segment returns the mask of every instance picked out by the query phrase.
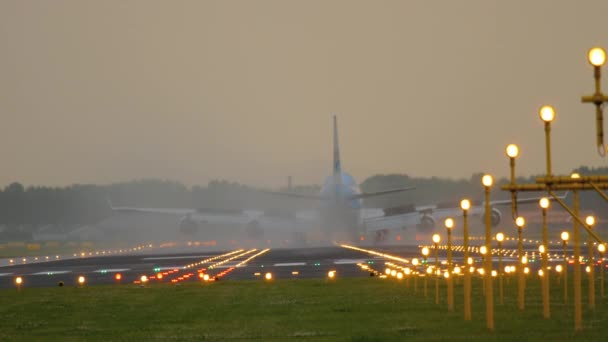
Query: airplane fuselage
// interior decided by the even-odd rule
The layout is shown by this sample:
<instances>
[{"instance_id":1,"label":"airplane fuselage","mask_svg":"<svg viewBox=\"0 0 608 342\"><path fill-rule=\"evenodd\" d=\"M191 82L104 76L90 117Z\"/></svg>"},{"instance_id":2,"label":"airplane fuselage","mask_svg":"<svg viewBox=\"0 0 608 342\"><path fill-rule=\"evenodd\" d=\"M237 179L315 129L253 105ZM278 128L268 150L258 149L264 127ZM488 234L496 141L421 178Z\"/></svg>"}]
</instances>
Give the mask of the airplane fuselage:
<instances>
[{"instance_id":1,"label":"airplane fuselage","mask_svg":"<svg viewBox=\"0 0 608 342\"><path fill-rule=\"evenodd\" d=\"M341 171L337 174L327 177L321 191L320 221L322 230L327 234L334 232L345 232L351 235L355 235L359 233L362 220L361 217L362 199L353 199L354 196L361 193L358 185L352 176Z\"/></svg>"}]
</instances>

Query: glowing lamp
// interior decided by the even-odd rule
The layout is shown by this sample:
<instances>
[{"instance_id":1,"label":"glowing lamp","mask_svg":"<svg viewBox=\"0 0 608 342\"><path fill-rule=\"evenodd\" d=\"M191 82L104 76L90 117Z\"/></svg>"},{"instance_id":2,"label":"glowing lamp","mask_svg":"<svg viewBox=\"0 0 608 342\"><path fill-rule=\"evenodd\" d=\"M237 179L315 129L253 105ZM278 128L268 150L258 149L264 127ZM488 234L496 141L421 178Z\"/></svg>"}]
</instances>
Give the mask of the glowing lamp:
<instances>
[{"instance_id":1,"label":"glowing lamp","mask_svg":"<svg viewBox=\"0 0 608 342\"><path fill-rule=\"evenodd\" d=\"M148 277L146 275L142 275L140 278L140 280L142 283L146 283L148 281Z\"/></svg>"},{"instance_id":2,"label":"glowing lamp","mask_svg":"<svg viewBox=\"0 0 608 342\"><path fill-rule=\"evenodd\" d=\"M604 253L606 251L606 247L605 244L599 244L598 246L598 250L600 253Z\"/></svg>"},{"instance_id":3,"label":"glowing lamp","mask_svg":"<svg viewBox=\"0 0 608 342\"><path fill-rule=\"evenodd\" d=\"M23 281L22 277L19 276L15 278L15 283L18 287L19 286L23 283Z\"/></svg>"},{"instance_id":4,"label":"glowing lamp","mask_svg":"<svg viewBox=\"0 0 608 342\"><path fill-rule=\"evenodd\" d=\"M471 208L471 204L470 200L466 199L462 199L464 200L461 200L460 205L461 209L466 211L470 209Z\"/></svg>"},{"instance_id":5,"label":"glowing lamp","mask_svg":"<svg viewBox=\"0 0 608 342\"><path fill-rule=\"evenodd\" d=\"M539 200L539 204L542 209L548 209L550 204L550 202L548 198L547 197L543 197Z\"/></svg>"},{"instance_id":6,"label":"glowing lamp","mask_svg":"<svg viewBox=\"0 0 608 342\"><path fill-rule=\"evenodd\" d=\"M544 245L540 245L538 249L540 250L538 251L542 254L543 253L545 253L545 247Z\"/></svg>"},{"instance_id":7,"label":"glowing lamp","mask_svg":"<svg viewBox=\"0 0 608 342\"><path fill-rule=\"evenodd\" d=\"M424 247L423 246L422 251L423 256L428 256L429 254L429 249L428 247Z\"/></svg>"},{"instance_id":8,"label":"glowing lamp","mask_svg":"<svg viewBox=\"0 0 608 342\"><path fill-rule=\"evenodd\" d=\"M122 275L120 273L116 273L114 277L116 281L120 281L122 279Z\"/></svg>"},{"instance_id":9,"label":"glowing lamp","mask_svg":"<svg viewBox=\"0 0 608 342\"><path fill-rule=\"evenodd\" d=\"M269 272L265 274L265 279L267 280L271 280L272 278L272 274Z\"/></svg>"},{"instance_id":10,"label":"glowing lamp","mask_svg":"<svg viewBox=\"0 0 608 342\"><path fill-rule=\"evenodd\" d=\"M332 279L335 278L336 274L336 271L332 270L328 272L328 278Z\"/></svg>"},{"instance_id":11,"label":"glowing lamp","mask_svg":"<svg viewBox=\"0 0 608 342\"><path fill-rule=\"evenodd\" d=\"M439 234L433 234L432 239L433 242L435 243L439 243L441 239Z\"/></svg>"},{"instance_id":12,"label":"glowing lamp","mask_svg":"<svg viewBox=\"0 0 608 342\"><path fill-rule=\"evenodd\" d=\"M592 65L596 67L600 67L604 65L606 61L606 52L603 48L599 47L592 47L588 52L588 62Z\"/></svg>"},{"instance_id":13,"label":"glowing lamp","mask_svg":"<svg viewBox=\"0 0 608 342\"><path fill-rule=\"evenodd\" d=\"M487 254L487 248L486 246L482 246L479 248L479 252L483 255Z\"/></svg>"},{"instance_id":14,"label":"glowing lamp","mask_svg":"<svg viewBox=\"0 0 608 342\"><path fill-rule=\"evenodd\" d=\"M563 269L562 265L556 265L555 270L559 273L561 273Z\"/></svg>"},{"instance_id":15,"label":"glowing lamp","mask_svg":"<svg viewBox=\"0 0 608 342\"><path fill-rule=\"evenodd\" d=\"M547 123L549 123L553 121L555 117L555 111L554 107L547 105L543 106L539 109L539 115L541 119L542 120Z\"/></svg>"},{"instance_id":16,"label":"glowing lamp","mask_svg":"<svg viewBox=\"0 0 608 342\"><path fill-rule=\"evenodd\" d=\"M493 177L491 175L487 174L482 177L482 184L487 188L492 186L493 182Z\"/></svg>"},{"instance_id":17,"label":"glowing lamp","mask_svg":"<svg viewBox=\"0 0 608 342\"><path fill-rule=\"evenodd\" d=\"M563 231L561 234L561 239L565 242L567 242L569 239L569 233L567 231Z\"/></svg>"},{"instance_id":18,"label":"glowing lamp","mask_svg":"<svg viewBox=\"0 0 608 342\"><path fill-rule=\"evenodd\" d=\"M419 259L417 258L413 258L412 261L412 265L417 266L420 264Z\"/></svg>"},{"instance_id":19,"label":"glowing lamp","mask_svg":"<svg viewBox=\"0 0 608 342\"><path fill-rule=\"evenodd\" d=\"M86 280L84 276L79 276L77 280L80 285L83 285L84 284Z\"/></svg>"},{"instance_id":20,"label":"glowing lamp","mask_svg":"<svg viewBox=\"0 0 608 342\"><path fill-rule=\"evenodd\" d=\"M454 226L454 219L452 218L446 218L444 222L445 227L449 229L453 228Z\"/></svg>"},{"instance_id":21,"label":"glowing lamp","mask_svg":"<svg viewBox=\"0 0 608 342\"><path fill-rule=\"evenodd\" d=\"M504 240L505 237L503 233L497 233L496 236L496 240L499 242L505 241Z\"/></svg>"},{"instance_id":22,"label":"glowing lamp","mask_svg":"<svg viewBox=\"0 0 608 342\"><path fill-rule=\"evenodd\" d=\"M585 218L585 222L588 226L592 226L595 225L595 217L591 215L590 215Z\"/></svg>"},{"instance_id":23,"label":"glowing lamp","mask_svg":"<svg viewBox=\"0 0 608 342\"><path fill-rule=\"evenodd\" d=\"M506 155L510 158L517 158L519 154L519 149L517 145L515 144L508 144L506 148Z\"/></svg>"},{"instance_id":24,"label":"glowing lamp","mask_svg":"<svg viewBox=\"0 0 608 342\"><path fill-rule=\"evenodd\" d=\"M525 220L524 217L518 216L515 221L516 226L520 228L523 228L525 224Z\"/></svg>"}]
</instances>

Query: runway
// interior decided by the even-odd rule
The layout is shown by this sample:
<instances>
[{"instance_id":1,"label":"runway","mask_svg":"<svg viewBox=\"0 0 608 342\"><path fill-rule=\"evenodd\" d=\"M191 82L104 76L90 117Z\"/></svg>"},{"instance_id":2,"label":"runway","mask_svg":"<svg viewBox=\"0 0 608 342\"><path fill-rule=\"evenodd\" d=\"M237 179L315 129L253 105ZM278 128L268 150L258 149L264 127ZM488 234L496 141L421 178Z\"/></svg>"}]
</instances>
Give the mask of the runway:
<instances>
[{"instance_id":1,"label":"runway","mask_svg":"<svg viewBox=\"0 0 608 342\"><path fill-rule=\"evenodd\" d=\"M192 275L178 281L200 281L197 276L201 269L212 278L225 271L220 280L250 280L261 279L269 271L275 279L320 278L326 277L329 270L335 270L338 277L369 277L369 273L363 271L355 264L362 263L384 265L384 258L336 246L330 247L279 249L272 249L240 265L241 262L264 250L243 249L239 253L237 249L230 251L206 251L202 249L173 254L139 253L130 255L91 257L78 257L66 260L57 260L0 267L0 288L15 287L14 279L19 276L23 277L24 287L46 287L57 286L61 282L66 286L78 286L77 278L84 275L87 285L129 284L140 281L142 275L146 275L153 282L167 282L188 274ZM384 249L401 256L412 256L419 253L417 246L392 246ZM235 256L236 258L210 268L215 264ZM121 279L116 281L115 274L120 274ZM236 254L221 257L231 251ZM217 259L207 262L200 262L213 258ZM162 279L155 279L160 272Z\"/></svg>"}]
</instances>

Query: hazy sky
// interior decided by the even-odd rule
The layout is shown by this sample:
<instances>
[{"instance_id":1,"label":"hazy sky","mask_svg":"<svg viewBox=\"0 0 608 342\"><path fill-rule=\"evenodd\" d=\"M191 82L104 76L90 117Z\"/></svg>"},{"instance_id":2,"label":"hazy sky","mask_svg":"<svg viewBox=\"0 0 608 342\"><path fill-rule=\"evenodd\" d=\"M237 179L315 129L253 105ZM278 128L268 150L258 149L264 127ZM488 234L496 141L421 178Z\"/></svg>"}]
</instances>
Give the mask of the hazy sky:
<instances>
[{"instance_id":1,"label":"hazy sky","mask_svg":"<svg viewBox=\"0 0 608 342\"><path fill-rule=\"evenodd\" d=\"M331 168L331 114L339 116L343 167L361 181L375 173L406 173L413 176L470 177L471 173L486 171L503 177L509 173L504 148L510 142L519 143L523 152L517 167L525 175L544 172L544 133L536 111L541 104L555 104L558 116L553 128L554 172L563 174L580 165L605 166L608 160L598 157L595 147L595 123L593 106L580 104L580 95L592 92L592 71L586 60L586 49L597 44L608 47L608 1L488 1L327 1L168 1L0 0L0 187L16 180L26 184L62 185L74 183L105 183L150 177L177 180L189 184L205 184L212 179L226 179L253 185L282 186L290 174L298 184L319 183Z\"/></svg>"}]
</instances>

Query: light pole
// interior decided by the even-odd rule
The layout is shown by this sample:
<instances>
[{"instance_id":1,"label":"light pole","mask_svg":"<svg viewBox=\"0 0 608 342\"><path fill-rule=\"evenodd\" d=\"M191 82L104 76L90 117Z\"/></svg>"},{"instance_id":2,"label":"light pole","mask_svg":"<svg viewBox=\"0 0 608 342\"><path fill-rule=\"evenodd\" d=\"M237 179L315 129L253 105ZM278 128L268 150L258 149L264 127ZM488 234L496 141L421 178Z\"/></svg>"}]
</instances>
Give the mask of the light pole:
<instances>
[{"instance_id":1,"label":"light pole","mask_svg":"<svg viewBox=\"0 0 608 342\"><path fill-rule=\"evenodd\" d=\"M595 286L594 281L595 283L594 276L594 253L593 242L594 244L593 238L589 234L588 243L589 254L588 259L588 265L590 269L588 273L589 287L589 308L594 311L595 308ZM596 224L594 216L589 215L585 218L585 222L591 229Z\"/></svg>"},{"instance_id":2,"label":"light pole","mask_svg":"<svg viewBox=\"0 0 608 342\"><path fill-rule=\"evenodd\" d=\"M596 132L598 153L604 157L606 152L603 145L603 103L608 101L608 97L603 94L601 90L601 67L606 63L606 52L603 48L595 47L588 50L588 60L594 69L595 91L593 95L589 96L583 96L580 100L584 103L593 103L596 108Z\"/></svg>"},{"instance_id":3,"label":"light pole","mask_svg":"<svg viewBox=\"0 0 608 342\"><path fill-rule=\"evenodd\" d=\"M434 244L435 258L435 268L434 272L435 276L435 303L439 305L439 277L438 273L439 271L438 250L438 245L440 241L440 235L435 233L432 237L432 239Z\"/></svg>"},{"instance_id":4,"label":"light pole","mask_svg":"<svg viewBox=\"0 0 608 342\"><path fill-rule=\"evenodd\" d=\"M448 311L450 312L454 311L454 299L453 292L452 261L452 244L451 231L454 226L454 219L450 218L446 218L444 222L447 232L447 249L448 247L447 254L448 271L449 276L446 278L447 282L448 290L447 288L448 302Z\"/></svg>"},{"instance_id":5,"label":"light pole","mask_svg":"<svg viewBox=\"0 0 608 342\"><path fill-rule=\"evenodd\" d=\"M427 260L429 253L430 252L428 247L423 247L421 252L423 256L424 265L428 265ZM428 296L427 285L428 271L426 276L425 274L424 281L424 296L426 297Z\"/></svg>"},{"instance_id":6,"label":"light pole","mask_svg":"<svg viewBox=\"0 0 608 342\"><path fill-rule=\"evenodd\" d=\"M515 160L519 154L519 147L515 144L509 144L506 148L506 154L509 158L510 162L510 182L512 186L515 185ZM512 206L512 217L515 218L517 217L517 205L516 194L517 194L515 190L511 190Z\"/></svg>"},{"instance_id":7,"label":"light pole","mask_svg":"<svg viewBox=\"0 0 608 342\"><path fill-rule=\"evenodd\" d=\"M517 227L518 235L518 305L519 309L523 311L525 306L525 285L524 262L523 248L522 237L523 228L525 225L525 220L522 216L518 216L515 221Z\"/></svg>"},{"instance_id":8,"label":"light pole","mask_svg":"<svg viewBox=\"0 0 608 342\"><path fill-rule=\"evenodd\" d=\"M547 211L549 207L550 203L549 199L545 197L540 199L539 204L542 210L542 245L543 249L541 252L541 265L543 272L544 276L542 278L542 287L543 309L543 315L545 319L550 319L549 287L549 273L547 272L548 268L548 256L544 247L548 246L547 235Z\"/></svg>"},{"instance_id":9,"label":"light pole","mask_svg":"<svg viewBox=\"0 0 608 342\"><path fill-rule=\"evenodd\" d=\"M417 270L420 263L418 258L413 258L412 260L412 264L414 267L414 273L413 271L414 277L414 293L417 294L417 284L418 274Z\"/></svg>"},{"instance_id":10,"label":"light pole","mask_svg":"<svg viewBox=\"0 0 608 342\"><path fill-rule=\"evenodd\" d=\"M604 298L604 254L606 250L606 245L604 244L599 244L598 246L598 250L600 254L600 292L601 298Z\"/></svg>"},{"instance_id":11,"label":"light pole","mask_svg":"<svg viewBox=\"0 0 608 342\"><path fill-rule=\"evenodd\" d=\"M578 331L582 329L582 301L581 278L580 255L580 230L578 220L574 219L573 222L573 246L574 268L574 280L573 278L574 286L574 319L575 331ZM578 190L573 190L573 212L576 217L579 217L579 194ZM574 172L571 176L572 179L580 179L580 175Z\"/></svg>"},{"instance_id":12,"label":"light pole","mask_svg":"<svg viewBox=\"0 0 608 342\"><path fill-rule=\"evenodd\" d=\"M479 247L479 252L482 256L482 261L481 266L483 267L479 270L483 271L479 274L482 276L483 293L484 297L487 296L486 287L486 281L485 274L487 273L485 269L485 262L487 253L487 249L485 245L483 245Z\"/></svg>"},{"instance_id":13,"label":"light pole","mask_svg":"<svg viewBox=\"0 0 608 342\"><path fill-rule=\"evenodd\" d=\"M461 208L463 213L463 240L464 254L463 258L464 262L468 264L469 258L469 247L468 224L468 211L472 205L468 199L463 199L460 203ZM467 322L471 320L471 278L470 265L467 266L469 267L465 267L464 280L464 318Z\"/></svg>"},{"instance_id":14,"label":"light pole","mask_svg":"<svg viewBox=\"0 0 608 342\"><path fill-rule=\"evenodd\" d=\"M564 288L564 303L566 304L568 300L568 293L567 278L568 280L567 273L567 267L568 263L567 254L567 245L569 238L569 234L566 230L561 233L561 237L563 244L563 266Z\"/></svg>"},{"instance_id":15,"label":"light pole","mask_svg":"<svg viewBox=\"0 0 608 342\"><path fill-rule=\"evenodd\" d=\"M492 281L492 260L491 243L492 239L491 234L491 218L490 195L490 190L493 183L493 179L491 175L487 174L482 177L482 183L485 191L485 237L486 239L485 244L488 254L485 261L486 298L486 319L487 327L490 331L494 331L494 317Z\"/></svg>"},{"instance_id":16,"label":"light pole","mask_svg":"<svg viewBox=\"0 0 608 342\"><path fill-rule=\"evenodd\" d=\"M546 105L541 107L539 111L539 115L545 126L545 132L546 154L546 177L552 177L551 166L551 156L550 139L551 123L555 117L555 109L551 106Z\"/></svg>"},{"instance_id":17,"label":"light pole","mask_svg":"<svg viewBox=\"0 0 608 342\"><path fill-rule=\"evenodd\" d=\"M503 280L503 276L502 255L502 243L504 240L504 233L500 232L496 234L496 239L498 246L498 252L499 264L498 268L499 286L499 302L502 306L504 303Z\"/></svg>"}]
</instances>

